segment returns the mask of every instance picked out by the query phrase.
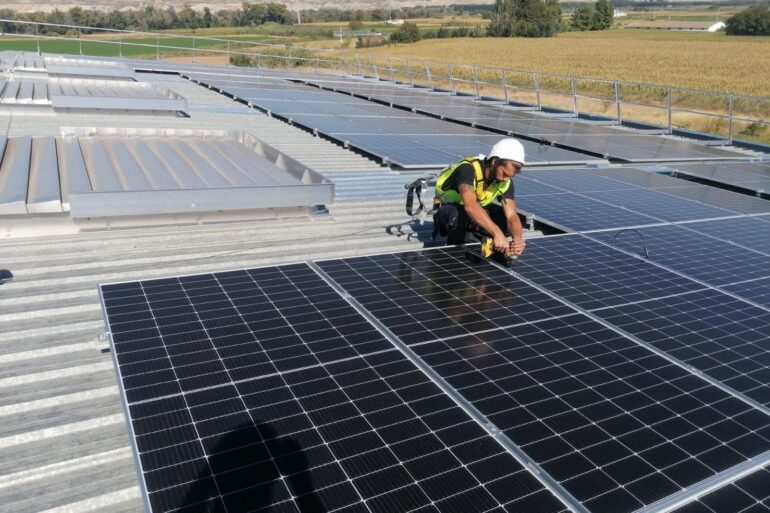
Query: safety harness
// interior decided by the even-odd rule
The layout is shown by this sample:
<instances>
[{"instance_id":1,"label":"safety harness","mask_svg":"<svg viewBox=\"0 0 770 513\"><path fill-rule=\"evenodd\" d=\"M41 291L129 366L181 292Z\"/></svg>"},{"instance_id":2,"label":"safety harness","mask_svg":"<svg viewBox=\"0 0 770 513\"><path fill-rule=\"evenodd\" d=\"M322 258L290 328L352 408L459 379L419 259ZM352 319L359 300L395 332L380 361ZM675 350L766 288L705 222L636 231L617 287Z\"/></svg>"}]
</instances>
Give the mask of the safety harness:
<instances>
[{"instance_id":1,"label":"safety harness","mask_svg":"<svg viewBox=\"0 0 770 513\"><path fill-rule=\"evenodd\" d=\"M472 164L474 171L474 189L478 200L481 206L487 206L507 191L512 181L494 182L485 188L481 157L466 157L438 175L433 175L418 179L407 185L406 214L412 217L416 217L423 213L427 215L433 214L434 227L432 237L434 241L438 233L446 234L440 224L437 214L438 209L443 203L463 204L463 200L458 191L454 190L443 190L443 186L457 168L466 163ZM435 194L431 208L428 210L423 200L423 195L428 188L428 182L436 177Z\"/></svg>"},{"instance_id":2,"label":"safety harness","mask_svg":"<svg viewBox=\"0 0 770 513\"><path fill-rule=\"evenodd\" d=\"M459 191L451 189L444 191L443 186L452 175L457 168L466 163L472 164L475 174L473 184L477 199L482 207L488 206L496 199L507 191L512 181L508 180L501 182L494 182L485 188L483 172L480 158L476 157L468 157L463 159L439 175L436 182L436 195L440 200L439 204L448 203L463 205L463 201Z\"/></svg>"}]
</instances>

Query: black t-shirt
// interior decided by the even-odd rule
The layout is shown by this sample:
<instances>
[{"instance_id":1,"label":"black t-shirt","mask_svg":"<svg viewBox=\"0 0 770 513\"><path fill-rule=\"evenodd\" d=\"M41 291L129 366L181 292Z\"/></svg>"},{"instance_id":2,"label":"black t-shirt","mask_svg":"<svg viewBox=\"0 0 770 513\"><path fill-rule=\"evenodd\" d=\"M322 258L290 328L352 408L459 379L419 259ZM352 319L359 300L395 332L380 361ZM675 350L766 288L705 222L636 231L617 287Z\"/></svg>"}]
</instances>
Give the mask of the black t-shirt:
<instances>
[{"instance_id":1,"label":"black t-shirt","mask_svg":"<svg viewBox=\"0 0 770 513\"><path fill-rule=\"evenodd\" d=\"M444 183L443 190L454 190L459 192L459 184L469 184L473 189L475 178L475 171L474 167L471 163L465 162L460 165ZM514 200L514 184L512 179L510 185L498 200L502 203L502 198ZM491 182L485 183L485 188L489 186Z\"/></svg>"}]
</instances>

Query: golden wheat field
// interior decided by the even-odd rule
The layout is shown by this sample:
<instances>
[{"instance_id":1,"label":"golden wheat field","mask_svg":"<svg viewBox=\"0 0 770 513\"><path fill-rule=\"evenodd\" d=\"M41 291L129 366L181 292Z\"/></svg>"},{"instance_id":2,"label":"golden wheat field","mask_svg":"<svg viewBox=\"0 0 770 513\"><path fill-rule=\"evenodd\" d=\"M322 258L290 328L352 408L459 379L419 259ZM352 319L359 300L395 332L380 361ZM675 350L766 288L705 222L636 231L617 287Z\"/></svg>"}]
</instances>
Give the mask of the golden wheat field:
<instances>
[{"instance_id":1,"label":"golden wheat field","mask_svg":"<svg viewBox=\"0 0 770 513\"><path fill-rule=\"evenodd\" d=\"M414 44L394 45L370 49L349 49L345 53L365 55L403 57L413 59L503 67L516 70L557 73L569 75L675 86L761 96L770 96L770 37L743 37L704 33L664 33L657 31L613 30L615 31L563 33L553 38L511 38L447 39L425 40Z\"/></svg>"}]
</instances>

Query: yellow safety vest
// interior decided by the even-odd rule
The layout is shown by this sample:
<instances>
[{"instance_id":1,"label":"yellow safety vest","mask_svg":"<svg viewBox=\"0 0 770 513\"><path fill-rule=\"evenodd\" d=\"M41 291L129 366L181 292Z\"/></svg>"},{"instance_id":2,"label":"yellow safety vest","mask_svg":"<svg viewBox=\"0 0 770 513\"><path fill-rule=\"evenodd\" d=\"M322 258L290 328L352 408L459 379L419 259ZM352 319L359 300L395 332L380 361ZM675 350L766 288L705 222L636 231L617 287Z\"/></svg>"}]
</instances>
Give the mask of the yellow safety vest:
<instances>
[{"instance_id":1,"label":"yellow safety vest","mask_svg":"<svg viewBox=\"0 0 770 513\"><path fill-rule=\"evenodd\" d=\"M477 199L482 207L487 206L507 191L512 183L510 179L500 182L495 181L485 189L484 184L483 170L480 159L476 157L468 157L463 159L446 170L439 175L436 181L436 196L442 202L462 205L463 201L461 196L457 190L442 190L444 184L458 167L465 163L470 163L473 167L475 172L474 183L473 185L475 190Z\"/></svg>"}]
</instances>

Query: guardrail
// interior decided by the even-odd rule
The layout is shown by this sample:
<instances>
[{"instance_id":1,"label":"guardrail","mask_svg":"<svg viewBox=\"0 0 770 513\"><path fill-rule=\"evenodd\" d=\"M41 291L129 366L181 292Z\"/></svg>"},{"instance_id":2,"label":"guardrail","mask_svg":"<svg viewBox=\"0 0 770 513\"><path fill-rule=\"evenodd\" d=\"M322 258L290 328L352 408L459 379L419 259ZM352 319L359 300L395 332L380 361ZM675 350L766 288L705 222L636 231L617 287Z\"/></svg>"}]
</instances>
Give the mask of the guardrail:
<instances>
[{"instance_id":1,"label":"guardrail","mask_svg":"<svg viewBox=\"0 0 770 513\"><path fill-rule=\"evenodd\" d=\"M690 130L715 137L714 144L731 144L737 138L770 143L770 97L752 96L721 92L546 73L408 59L399 57L363 58L358 53L349 59L322 57L306 50L287 45L229 39L88 27L0 19L1 36L35 40L33 51L44 52L160 59L173 55L190 56L192 64L204 56L220 56L224 62L261 67L335 72L353 75L504 102L511 105L608 120L618 124L635 124L665 133L672 133L676 130Z\"/></svg>"}]
</instances>

